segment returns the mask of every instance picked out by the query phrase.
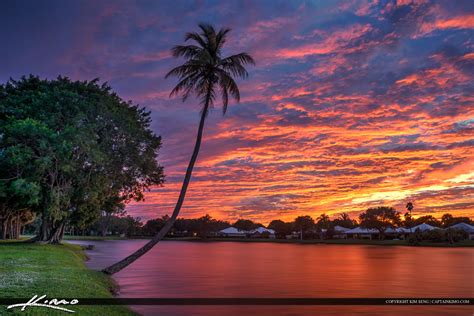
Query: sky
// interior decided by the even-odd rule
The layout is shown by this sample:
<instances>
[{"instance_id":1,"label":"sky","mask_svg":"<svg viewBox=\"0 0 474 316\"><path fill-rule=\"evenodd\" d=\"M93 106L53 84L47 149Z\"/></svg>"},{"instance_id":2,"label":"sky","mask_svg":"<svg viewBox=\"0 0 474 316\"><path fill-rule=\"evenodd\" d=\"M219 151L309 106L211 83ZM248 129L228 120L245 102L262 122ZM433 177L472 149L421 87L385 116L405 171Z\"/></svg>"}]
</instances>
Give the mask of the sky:
<instances>
[{"instance_id":1,"label":"sky","mask_svg":"<svg viewBox=\"0 0 474 316\"><path fill-rule=\"evenodd\" d=\"M143 202L127 205L127 212L143 219L155 218L172 212L195 140L201 107L194 97L183 103L180 98L168 98L176 79L163 79L166 72L183 61L171 57L169 51L174 45L183 44L186 31L197 31L198 22L212 23L217 28L228 27L232 29L222 54L229 55L246 51L254 57L257 66L248 68L250 74L247 80L238 80L241 92L241 103L231 102L225 117L218 102L207 119L201 150L181 216L192 218L207 214L220 219L231 220L249 218L265 224L274 219L290 220L300 215L319 216L322 212L334 216L344 211L354 216L369 207L383 205L392 206L403 213L407 201L414 201L414 216L431 214L438 217L447 212L460 216L474 216L474 3L470 1L240 1L52 1L1 0L0 5L0 84L30 73L52 79L61 74L79 80L98 78L109 83L122 98L147 107L152 113L152 128L164 141L157 160L165 167L166 181L163 187L152 188Z\"/></svg>"}]
</instances>

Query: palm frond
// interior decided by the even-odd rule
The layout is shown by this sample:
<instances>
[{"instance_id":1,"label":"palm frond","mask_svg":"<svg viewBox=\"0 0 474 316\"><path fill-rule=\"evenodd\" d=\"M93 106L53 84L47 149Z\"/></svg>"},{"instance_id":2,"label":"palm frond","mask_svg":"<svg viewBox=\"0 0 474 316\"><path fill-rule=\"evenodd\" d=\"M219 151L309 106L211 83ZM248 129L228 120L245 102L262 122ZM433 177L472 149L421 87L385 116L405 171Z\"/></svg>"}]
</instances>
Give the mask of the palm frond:
<instances>
[{"instance_id":1,"label":"palm frond","mask_svg":"<svg viewBox=\"0 0 474 316\"><path fill-rule=\"evenodd\" d=\"M197 43L203 48L207 48L207 44L205 40L202 38L200 34L193 32L188 32L185 37L185 41L192 40L193 40Z\"/></svg>"},{"instance_id":2,"label":"palm frond","mask_svg":"<svg viewBox=\"0 0 474 316\"><path fill-rule=\"evenodd\" d=\"M209 36L213 34L215 35L216 33L214 28L211 24L205 23L199 23L198 25L199 27L202 31L204 36Z\"/></svg>"},{"instance_id":3,"label":"palm frond","mask_svg":"<svg viewBox=\"0 0 474 316\"><path fill-rule=\"evenodd\" d=\"M225 43L226 41L226 35L232 30L229 28L223 28L225 29L221 29L216 36L217 49L220 50Z\"/></svg>"},{"instance_id":4,"label":"palm frond","mask_svg":"<svg viewBox=\"0 0 474 316\"><path fill-rule=\"evenodd\" d=\"M227 110L229 98L228 93L228 91L226 87L221 87L222 93L223 110L223 114L224 116Z\"/></svg>"},{"instance_id":5,"label":"palm frond","mask_svg":"<svg viewBox=\"0 0 474 316\"><path fill-rule=\"evenodd\" d=\"M228 93L230 93L234 99L238 102L240 101L240 92L238 87L236 83L229 73L225 71L221 70L218 71L219 77L219 85L222 90L227 88Z\"/></svg>"},{"instance_id":6,"label":"palm frond","mask_svg":"<svg viewBox=\"0 0 474 316\"><path fill-rule=\"evenodd\" d=\"M174 87L170 93L170 97L171 97L180 93L184 91L184 95L186 95L186 98L194 87L196 82L195 79L196 79L196 75L189 75L178 82L178 84ZM184 101L185 99L183 95Z\"/></svg>"},{"instance_id":7,"label":"palm frond","mask_svg":"<svg viewBox=\"0 0 474 316\"><path fill-rule=\"evenodd\" d=\"M198 55L202 52L202 48L199 47L194 45L178 45L173 47L171 51L173 57L183 57L189 59L198 57Z\"/></svg>"},{"instance_id":8,"label":"palm frond","mask_svg":"<svg viewBox=\"0 0 474 316\"><path fill-rule=\"evenodd\" d=\"M222 62L226 61L227 62L238 63L242 65L251 64L251 65L255 65L255 62L253 58L247 53L243 52L238 54L232 55L223 59Z\"/></svg>"},{"instance_id":9,"label":"palm frond","mask_svg":"<svg viewBox=\"0 0 474 316\"><path fill-rule=\"evenodd\" d=\"M229 77L230 79L228 83L228 89L233 98L238 102L240 102L240 92L238 86L234 80L230 77Z\"/></svg>"},{"instance_id":10,"label":"palm frond","mask_svg":"<svg viewBox=\"0 0 474 316\"><path fill-rule=\"evenodd\" d=\"M227 34L231 31L227 28L220 29L217 33L213 26L202 22L199 26L201 33L190 32L185 35L185 41L192 40L197 44L185 45L178 45L173 48L171 52L174 57L182 57L187 60L185 63L172 69L166 74L165 78L172 76L176 76L180 79L178 83L172 90L169 97L180 94L185 101L191 94L195 94L199 99L202 105L207 105L207 108L212 107L218 97L222 99L223 109L224 115L227 110L230 97L240 102L240 92L234 78L239 77L245 78L249 76L245 66L249 64L254 65L255 61L250 55L244 52L239 54L232 55L225 58L221 58L221 50L226 41Z\"/></svg>"},{"instance_id":11,"label":"palm frond","mask_svg":"<svg viewBox=\"0 0 474 316\"><path fill-rule=\"evenodd\" d=\"M182 78L193 73L199 72L203 67L203 65L202 64L191 61L179 66L178 66L172 69L165 75L165 79L171 76L176 76L180 78Z\"/></svg>"},{"instance_id":12,"label":"palm frond","mask_svg":"<svg viewBox=\"0 0 474 316\"><path fill-rule=\"evenodd\" d=\"M226 71L231 73L232 75L242 77L242 78L246 78L248 77L248 73L244 66L241 65L241 64L229 62L226 62L221 64L222 69L223 69Z\"/></svg>"},{"instance_id":13,"label":"palm frond","mask_svg":"<svg viewBox=\"0 0 474 316\"><path fill-rule=\"evenodd\" d=\"M215 58L217 57L218 49L216 32L213 26L209 24L205 23L200 23L199 26L202 31L201 35L205 40L207 44L207 48L212 57Z\"/></svg>"},{"instance_id":14,"label":"palm frond","mask_svg":"<svg viewBox=\"0 0 474 316\"><path fill-rule=\"evenodd\" d=\"M246 53L242 53L234 55L225 58L220 61L220 66L225 70L231 73L235 76L238 76L244 78L248 77L248 73L243 65L248 64L255 64L255 63L252 57Z\"/></svg>"}]
</instances>

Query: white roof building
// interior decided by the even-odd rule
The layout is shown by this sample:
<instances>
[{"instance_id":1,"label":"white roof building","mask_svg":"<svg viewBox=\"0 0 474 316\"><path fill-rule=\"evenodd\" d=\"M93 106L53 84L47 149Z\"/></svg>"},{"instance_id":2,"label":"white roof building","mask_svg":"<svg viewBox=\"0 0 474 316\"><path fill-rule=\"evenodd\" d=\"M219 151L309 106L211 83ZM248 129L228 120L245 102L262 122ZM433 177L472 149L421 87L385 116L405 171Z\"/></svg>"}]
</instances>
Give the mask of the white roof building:
<instances>
[{"instance_id":1,"label":"white roof building","mask_svg":"<svg viewBox=\"0 0 474 316\"><path fill-rule=\"evenodd\" d=\"M234 227L229 227L224 229L220 231L219 230L219 234L233 236L245 236L246 234L246 232L244 231L242 231Z\"/></svg>"},{"instance_id":2,"label":"white roof building","mask_svg":"<svg viewBox=\"0 0 474 316\"><path fill-rule=\"evenodd\" d=\"M253 233L258 233L262 234L263 233L267 233L274 236L275 232L273 229L269 229L264 227L257 227L259 228L250 231L249 233L255 234Z\"/></svg>"},{"instance_id":3,"label":"white roof building","mask_svg":"<svg viewBox=\"0 0 474 316\"><path fill-rule=\"evenodd\" d=\"M379 233L379 231L375 229L366 229L359 227L355 227L357 228L350 229L346 231L345 230L345 234L375 234Z\"/></svg>"},{"instance_id":4,"label":"white roof building","mask_svg":"<svg viewBox=\"0 0 474 316\"><path fill-rule=\"evenodd\" d=\"M461 222L461 223L456 224L449 227L451 229L456 229L465 231L472 234L473 232L474 234L474 226L466 223Z\"/></svg>"},{"instance_id":5,"label":"white roof building","mask_svg":"<svg viewBox=\"0 0 474 316\"><path fill-rule=\"evenodd\" d=\"M401 227L397 227L399 228L389 228L384 232L389 233L409 233L410 231L410 229L408 229Z\"/></svg>"},{"instance_id":6,"label":"white roof building","mask_svg":"<svg viewBox=\"0 0 474 316\"><path fill-rule=\"evenodd\" d=\"M418 230L422 231L422 232L431 230L438 229L438 228L425 223L419 225L412 227L411 226L411 231L414 232L418 229ZM410 229L407 230L410 231Z\"/></svg>"},{"instance_id":7,"label":"white roof building","mask_svg":"<svg viewBox=\"0 0 474 316\"><path fill-rule=\"evenodd\" d=\"M234 227L228 227L218 232L218 235L230 237L246 237L247 235L258 234L262 234L266 233L268 234L270 238L275 238L275 232L274 230L263 227L259 227L255 229L248 231L240 230Z\"/></svg>"},{"instance_id":8,"label":"white roof building","mask_svg":"<svg viewBox=\"0 0 474 316\"><path fill-rule=\"evenodd\" d=\"M343 233L351 229L349 228L344 227L337 225L334 227L334 231L338 232L339 233Z\"/></svg>"}]
</instances>

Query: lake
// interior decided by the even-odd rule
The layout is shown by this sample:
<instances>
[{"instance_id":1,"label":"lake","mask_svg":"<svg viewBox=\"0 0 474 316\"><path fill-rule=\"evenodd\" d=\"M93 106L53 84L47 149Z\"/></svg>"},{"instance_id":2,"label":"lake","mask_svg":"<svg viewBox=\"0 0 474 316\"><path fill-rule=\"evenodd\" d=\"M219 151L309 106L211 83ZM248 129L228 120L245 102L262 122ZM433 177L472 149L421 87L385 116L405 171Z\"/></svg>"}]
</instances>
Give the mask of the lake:
<instances>
[{"instance_id":1,"label":"lake","mask_svg":"<svg viewBox=\"0 0 474 316\"><path fill-rule=\"evenodd\" d=\"M120 297L294 297L474 297L474 248L450 248L350 245L334 245L240 242L205 242L163 241L129 267L114 276L120 287ZM337 315L361 315L367 313L376 315L473 315L473 306L230 306L133 306L134 310L144 315L245 315L260 314L283 315L306 315L318 313ZM126 256L144 244L147 240L111 240L107 241L74 241L73 243L94 245L94 249L86 252L91 259L86 264L93 269L100 269Z\"/></svg>"}]
</instances>

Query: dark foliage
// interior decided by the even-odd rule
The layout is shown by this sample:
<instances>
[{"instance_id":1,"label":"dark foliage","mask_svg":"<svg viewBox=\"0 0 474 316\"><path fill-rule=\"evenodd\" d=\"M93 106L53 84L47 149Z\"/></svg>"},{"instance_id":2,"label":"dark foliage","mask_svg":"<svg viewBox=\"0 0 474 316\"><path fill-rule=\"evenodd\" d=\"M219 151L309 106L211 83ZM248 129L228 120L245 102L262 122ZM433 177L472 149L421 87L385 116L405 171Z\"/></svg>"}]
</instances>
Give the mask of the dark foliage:
<instances>
[{"instance_id":1,"label":"dark foliage","mask_svg":"<svg viewBox=\"0 0 474 316\"><path fill-rule=\"evenodd\" d=\"M59 77L55 80L44 80L30 75L18 81L11 80L0 88L0 218L3 224L27 209L41 218L42 223L37 240L55 243L59 242L67 224L86 226L98 219L102 212L114 213L123 209L124 204L132 200L142 200L144 191L152 185L160 185L163 181L163 171L156 159L162 140L150 130L150 113L143 108L124 101L106 84L100 85L98 81L72 81L64 77Z\"/></svg>"}]
</instances>

